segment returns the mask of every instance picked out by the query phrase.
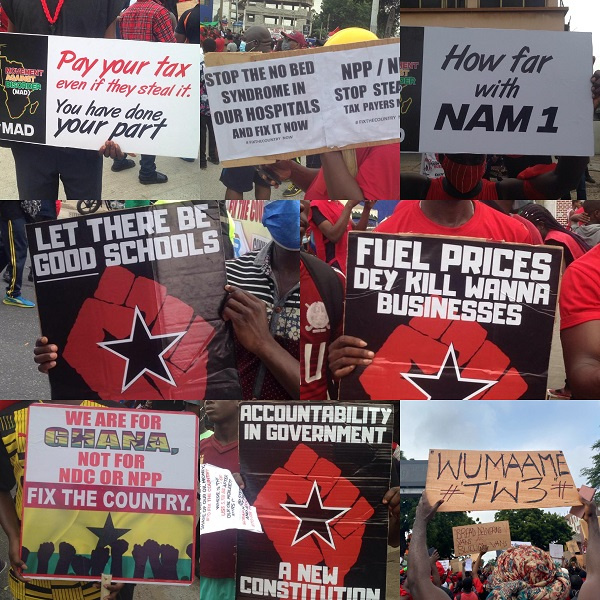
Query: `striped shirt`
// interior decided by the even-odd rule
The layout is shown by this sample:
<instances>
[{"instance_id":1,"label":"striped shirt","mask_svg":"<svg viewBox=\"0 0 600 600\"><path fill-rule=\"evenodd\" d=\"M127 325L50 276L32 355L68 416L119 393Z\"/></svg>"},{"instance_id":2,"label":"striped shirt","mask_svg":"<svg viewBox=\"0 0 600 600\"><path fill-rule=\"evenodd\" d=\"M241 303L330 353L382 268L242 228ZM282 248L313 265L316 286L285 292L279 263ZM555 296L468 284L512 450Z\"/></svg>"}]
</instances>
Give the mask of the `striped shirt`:
<instances>
[{"instance_id":1,"label":"striped shirt","mask_svg":"<svg viewBox=\"0 0 600 600\"><path fill-rule=\"evenodd\" d=\"M269 242L261 251L248 253L237 259L226 261L226 267L228 283L245 291L265 302L271 333L279 345L295 358L299 360L300 346L300 281L285 296L280 297L271 265L273 242ZM250 353L236 340L236 350L237 364L242 390L243 399L292 400L287 392L256 356Z\"/></svg>"}]
</instances>

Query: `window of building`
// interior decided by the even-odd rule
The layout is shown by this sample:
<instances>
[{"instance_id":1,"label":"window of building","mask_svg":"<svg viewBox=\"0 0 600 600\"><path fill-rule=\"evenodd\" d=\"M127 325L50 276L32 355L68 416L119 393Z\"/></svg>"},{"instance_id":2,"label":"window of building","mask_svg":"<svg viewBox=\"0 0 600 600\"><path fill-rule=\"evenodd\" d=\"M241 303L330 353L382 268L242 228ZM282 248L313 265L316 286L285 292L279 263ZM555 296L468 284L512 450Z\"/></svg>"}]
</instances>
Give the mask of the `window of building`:
<instances>
[{"instance_id":1,"label":"window of building","mask_svg":"<svg viewBox=\"0 0 600 600\"><path fill-rule=\"evenodd\" d=\"M546 7L546 0L480 0L480 8L494 8L501 7L505 8L516 7Z\"/></svg>"},{"instance_id":2,"label":"window of building","mask_svg":"<svg viewBox=\"0 0 600 600\"><path fill-rule=\"evenodd\" d=\"M267 25L277 25L277 17L264 16L264 24Z\"/></svg>"},{"instance_id":3,"label":"window of building","mask_svg":"<svg viewBox=\"0 0 600 600\"><path fill-rule=\"evenodd\" d=\"M465 8L465 0L400 0L400 7L403 8Z\"/></svg>"},{"instance_id":4,"label":"window of building","mask_svg":"<svg viewBox=\"0 0 600 600\"><path fill-rule=\"evenodd\" d=\"M295 24L295 20L292 18L283 18L282 21L282 25L285 26L293 27Z\"/></svg>"},{"instance_id":5,"label":"window of building","mask_svg":"<svg viewBox=\"0 0 600 600\"><path fill-rule=\"evenodd\" d=\"M266 2L265 4L265 8L269 10L276 10L279 8L278 3L270 2Z\"/></svg>"},{"instance_id":6,"label":"window of building","mask_svg":"<svg viewBox=\"0 0 600 600\"><path fill-rule=\"evenodd\" d=\"M246 13L246 21L253 22L255 21L255 14Z\"/></svg>"}]
</instances>

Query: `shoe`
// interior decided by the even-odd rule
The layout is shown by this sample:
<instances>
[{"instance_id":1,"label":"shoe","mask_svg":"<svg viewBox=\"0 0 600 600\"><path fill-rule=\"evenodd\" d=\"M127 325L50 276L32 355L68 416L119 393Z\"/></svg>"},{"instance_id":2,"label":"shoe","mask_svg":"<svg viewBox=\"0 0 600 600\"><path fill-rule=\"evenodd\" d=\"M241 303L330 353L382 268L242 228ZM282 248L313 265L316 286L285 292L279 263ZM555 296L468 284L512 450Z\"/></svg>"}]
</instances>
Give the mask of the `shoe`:
<instances>
[{"instance_id":1,"label":"shoe","mask_svg":"<svg viewBox=\"0 0 600 600\"><path fill-rule=\"evenodd\" d=\"M145 185L165 183L168 181L168 177L164 174L157 171L153 176L148 178L146 177L139 176L139 182Z\"/></svg>"},{"instance_id":2,"label":"shoe","mask_svg":"<svg viewBox=\"0 0 600 600\"><path fill-rule=\"evenodd\" d=\"M114 172L119 172L125 170L135 167L136 165L135 161L131 159L127 159L123 161L114 162L110 170Z\"/></svg>"},{"instance_id":3,"label":"shoe","mask_svg":"<svg viewBox=\"0 0 600 600\"><path fill-rule=\"evenodd\" d=\"M288 198L293 197L303 192L302 191L302 190L294 185L295 184L290 184L288 188L284 191L282 195L284 198Z\"/></svg>"},{"instance_id":4,"label":"shoe","mask_svg":"<svg viewBox=\"0 0 600 600\"><path fill-rule=\"evenodd\" d=\"M195 162L196 159L194 158L190 158L180 157L180 159L186 162L190 162L191 163Z\"/></svg>"},{"instance_id":5,"label":"shoe","mask_svg":"<svg viewBox=\"0 0 600 600\"><path fill-rule=\"evenodd\" d=\"M11 297L13 296L6 295L3 301L3 304L11 306L16 306L24 308L35 308L36 304L26 299L21 296Z\"/></svg>"},{"instance_id":6,"label":"shoe","mask_svg":"<svg viewBox=\"0 0 600 600\"><path fill-rule=\"evenodd\" d=\"M207 163L205 162L201 163L200 164L200 169L205 170L207 169Z\"/></svg>"},{"instance_id":7,"label":"shoe","mask_svg":"<svg viewBox=\"0 0 600 600\"><path fill-rule=\"evenodd\" d=\"M7 283L10 284L11 282L11 277L8 271L5 271L2 276L3 280Z\"/></svg>"},{"instance_id":8,"label":"shoe","mask_svg":"<svg viewBox=\"0 0 600 600\"><path fill-rule=\"evenodd\" d=\"M212 164L219 165L220 163L219 158L217 157L209 157L208 159Z\"/></svg>"},{"instance_id":9,"label":"shoe","mask_svg":"<svg viewBox=\"0 0 600 600\"><path fill-rule=\"evenodd\" d=\"M590 176L586 176L585 179L586 183L594 184L596 183L595 179Z\"/></svg>"}]
</instances>

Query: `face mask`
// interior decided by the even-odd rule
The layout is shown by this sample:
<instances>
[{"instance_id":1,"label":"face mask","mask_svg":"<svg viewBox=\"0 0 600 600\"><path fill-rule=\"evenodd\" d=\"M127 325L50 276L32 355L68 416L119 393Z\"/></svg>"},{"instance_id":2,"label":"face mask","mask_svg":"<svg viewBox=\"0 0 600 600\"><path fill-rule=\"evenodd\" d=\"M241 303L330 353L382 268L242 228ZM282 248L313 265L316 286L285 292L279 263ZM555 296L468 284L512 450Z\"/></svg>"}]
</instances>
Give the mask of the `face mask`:
<instances>
[{"instance_id":1,"label":"face mask","mask_svg":"<svg viewBox=\"0 0 600 600\"><path fill-rule=\"evenodd\" d=\"M300 251L300 233L299 229L300 217L300 200L274 200L268 202L265 206L262 221L263 225L268 229L275 243L287 250L294 251Z\"/></svg>"},{"instance_id":2,"label":"face mask","mask_svg":"<svg viewBox=\"0 0 600 600\"><path fill-rule=\"evenodd\" d=\"M289 50L291 49L289 40L286 38L285 37L282 43L282 50L284 51Z\"/></svg>"},{"instance_id":3,"label":"face mask","mask_svg":"<svg viewBox=\"0 0 600 600\"><path fill-rule=\"evenodd\" d=\"M453 187L462 194L464 194L474 189L482 179L486 169L486 162L478 165L465 165L457 163L445 156L442 162L442 166L444 170L446 178Z\"/></svg>"}]
</instances>

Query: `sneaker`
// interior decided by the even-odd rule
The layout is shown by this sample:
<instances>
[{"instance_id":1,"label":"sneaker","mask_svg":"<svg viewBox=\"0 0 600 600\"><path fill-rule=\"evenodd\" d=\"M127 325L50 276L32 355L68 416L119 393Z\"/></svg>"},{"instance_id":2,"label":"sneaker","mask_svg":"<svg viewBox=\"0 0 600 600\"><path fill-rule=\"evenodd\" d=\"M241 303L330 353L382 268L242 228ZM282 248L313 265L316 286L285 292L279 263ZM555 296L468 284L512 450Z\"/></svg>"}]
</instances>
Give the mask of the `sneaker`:
<instances>
[{"instance_id":1,"label":"sneaker","mask_svg":"<svg viewBox=\"0 0 600 600\"><path fill-rule=\"evenodd\" d=\"M220 163L219 158L217 157L209 157L208 159L212 164L219 165Z\"/></svg>"},{"instance_id":2,"label":"sneaker","mask_svg":"<svg viewBox=\"0 0 600 600\"><path fill-rule=\"evenodd\" d=\"M36 305L32 302L22 297L24 296L18 296L14 297L7 294L3 300L3 304L11 306L15 306L25 308L34 308Z\"/></svg>"},{"instance_id":3,"label":"sneaker","mask_svg":"<svg viewBox=\"0 0 600 600\"><path fill-rule=\"evenodd\" d=\"M587 183L594 184L596 183L595 179L589 175L585 177L585 180Z\"/></svg>"},{"instance_id":4,"label":"sneaker","mask_svg":"<svg viewBox=\"0 0 600 600\"><path fill-rule=\"evenodd\" d=\"M292 183L289 186L283 193L282 195L284 198L288 198L293 197L303 192L302 191L301 189L297 187Z\"/></svg>"},{"instance_id":5,"label":"sneaker","mask_svg":"<svg viewBox=\"0 0 600 600\"><path fill-rule=\"evenodd\" d=\"M152 184L166 183L168 181L168 177L164 174L156 171L153 176L149 177L145 177L139 176L139 182L145 185Z\"/></svg>"},{"instance_id":6,"label":"sneaker","mask_svg":"<svg viewBox=\"0 0 600 600\"><path fill-rule=\"evenodd\" d=\"M135 167L136 165L135 161L131 159L127 159L120 161L114 161L110 171L119 172L125 170Z\"/></svg>"},{"instance_id":7,"label":"sneaker","mask_svg":"<svg viewBox=\"0 0 600 600\"><path fill-rule=\"evenodd\" d=\"M186 162L190 162L191 163L195 162L195 160L197 159L193 158L180 157L180 159Z\"/></svg>"}]
</instances>

